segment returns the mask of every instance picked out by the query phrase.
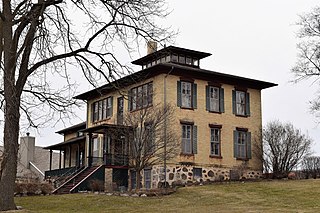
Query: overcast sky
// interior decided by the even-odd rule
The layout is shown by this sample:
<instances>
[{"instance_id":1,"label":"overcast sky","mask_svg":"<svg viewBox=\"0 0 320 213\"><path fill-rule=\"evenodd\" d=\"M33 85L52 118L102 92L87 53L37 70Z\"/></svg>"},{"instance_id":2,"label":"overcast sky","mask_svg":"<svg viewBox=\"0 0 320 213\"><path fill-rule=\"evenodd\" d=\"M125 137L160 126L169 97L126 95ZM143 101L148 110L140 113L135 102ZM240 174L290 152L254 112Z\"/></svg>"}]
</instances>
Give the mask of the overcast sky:
<instances>
[{"instance_id":1,"label":"overcast sky","mask_svg":"<svg viewBox=\"0 0 320 213\"><path fill-rule=\"evenodd\" d=\"M299 20L298 15L308 12L320 2L315 0L266 0L262 1L252 0L203 0L199 1L183 0L169 0L169 7L173 10L170 16L165 20L165 24L179 30L179 34L174 45L187 48L212 53L213 55L201 61L201 68L276 83L280 86L268 89L262 91L263 124L276 119L285 122L291 122L296 127L309 134L314 140L313 150L320 156L320 128L314 115L310 114L308 101L312 100L320 87L319 82L307 81L297 84L290 83L294 78L290 70L295 64L297 52L296 47L297 41L295 33L297 29L295 23ZM53 133L65 127L61 124L51 128L40 130L40 135L36 135L37 145L45 146L63 141L63 137ZM84 118L85 112L81 112ZM74 124L80 121L75 120Z\"/></svg>"}]
</instances>

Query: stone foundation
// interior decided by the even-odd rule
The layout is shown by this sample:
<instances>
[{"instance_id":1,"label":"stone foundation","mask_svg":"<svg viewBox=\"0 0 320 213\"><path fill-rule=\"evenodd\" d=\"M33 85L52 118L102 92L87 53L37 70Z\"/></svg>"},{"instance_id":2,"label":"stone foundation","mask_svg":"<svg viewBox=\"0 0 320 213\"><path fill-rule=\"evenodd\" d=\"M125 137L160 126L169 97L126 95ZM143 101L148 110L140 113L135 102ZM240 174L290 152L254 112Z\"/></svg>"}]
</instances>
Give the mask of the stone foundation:
<instances>
[{"instance_id":1,"label":"stone foundation","mask_svg":"<svg viewBox=\"0 0 320 213\"><path fill-rule=\"evenodd\" d=\"M256 171L248 169L238 168L223 168L206 166L200 167L202 166L186 165L168 165L167 168L166 181L170 186L190 184L203 183L232 180L255 179L261 178L262 172L260 171ZM152 171L151 182L151 188L158 188L163 186L164 178L164 167L159 165L160 166L153 166ZM144 183L144 180L141 181Z\"/></svg>"}]
</instances>

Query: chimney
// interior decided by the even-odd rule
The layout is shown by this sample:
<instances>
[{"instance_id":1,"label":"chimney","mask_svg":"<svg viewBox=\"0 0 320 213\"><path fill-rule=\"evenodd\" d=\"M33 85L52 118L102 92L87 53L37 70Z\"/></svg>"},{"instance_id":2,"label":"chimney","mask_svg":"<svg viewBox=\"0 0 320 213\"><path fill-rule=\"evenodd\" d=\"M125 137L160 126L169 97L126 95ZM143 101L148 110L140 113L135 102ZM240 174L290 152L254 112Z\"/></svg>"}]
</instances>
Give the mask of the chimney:
<instances>
[{"instance_id":1,"label":"chimney","mask_svg":"<svg viewBox=\"0 0 320 213\"><path fill-rule=\"evenodd\" d=\"M29 169L30 167L29 161L30 162L32 162L34 160L35 144L35 137L30 136L30 133L27 133L26 136L20 138L20 146L19 150L20 156L20 161L25 167Z\"/></svg>"},{"instance_id":2,"label":"chimney","mask_svg":"<svg viewBox=\"0 0 320 213\"><path fill-rule=\"evenodd\" d=\"M147 42L147 54L150 54L157 51L157 42L151 40Z\"/></svg>"}]
</instances>

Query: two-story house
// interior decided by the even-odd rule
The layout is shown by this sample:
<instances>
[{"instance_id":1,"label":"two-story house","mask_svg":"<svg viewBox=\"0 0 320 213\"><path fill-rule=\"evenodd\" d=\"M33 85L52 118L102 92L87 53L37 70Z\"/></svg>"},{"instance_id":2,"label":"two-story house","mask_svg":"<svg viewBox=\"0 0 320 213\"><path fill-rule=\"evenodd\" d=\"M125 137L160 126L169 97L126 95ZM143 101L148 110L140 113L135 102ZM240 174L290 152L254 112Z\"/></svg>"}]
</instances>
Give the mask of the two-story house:
<instances>
[{"instance_id":1,"label":"two-story house","mask_svg":"<svg viewBox=\"0 0 320 213\"><path fill-rule=\"evenodd\" d=\"M212 54L173 46L169 46L159 50L151 51L145 56L131 63L142 66L142 70L129 75L116 81L74 97L86 101L87 111L86 128L81 131L86 137L84 157L85 165L89 167L98 165L103 174L106 189L111 188L116 184L132 188L136 178L127 164L130 159L128 149L130 137L115 134L119 128L129 128L123 125L124 116L128 113L134 113L142 109L164 104L174 105L175 109L174 117L168 127L174 129L179 136L177 143L180 150L175 157L164 164L163 163L146 168L141 173L143 188L156 188L165 180L170 186L180 183L225 180L243 178L259 178L262 171L261 157L255 151L255 147L261 146L261 130L262 126L261 103L261 90L275 86L277 84L217 72L200 68L200 61ZM71 153L72 145L65 149ZM68 162L72 162L71 155Z\"/></svg>"}]
</instances>

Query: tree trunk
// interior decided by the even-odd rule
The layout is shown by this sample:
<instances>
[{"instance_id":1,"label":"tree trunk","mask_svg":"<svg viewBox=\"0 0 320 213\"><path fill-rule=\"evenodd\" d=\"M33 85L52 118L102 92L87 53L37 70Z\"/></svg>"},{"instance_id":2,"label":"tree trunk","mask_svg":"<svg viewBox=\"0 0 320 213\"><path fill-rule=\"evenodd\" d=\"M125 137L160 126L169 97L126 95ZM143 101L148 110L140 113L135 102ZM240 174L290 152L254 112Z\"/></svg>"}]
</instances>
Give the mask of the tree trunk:
<instances>
[{"instance_id":1,"label":"tree trunk","mask_svg":"<svg viewBox=\"0 0 320 213\"><path fill-rule=\"evenodd\" d=\"M14 191L15 183L17 168L17 160L18 152L19 144L18 146L19 128L19 122L20 116L19 111L20 99L11 95L11 99L6 101L6 111L4 131L4 143L3 162L1 167L2 171L0 178L0 210L12 210L17 208L14 202Z\"/></svg>"}]
</instances>

